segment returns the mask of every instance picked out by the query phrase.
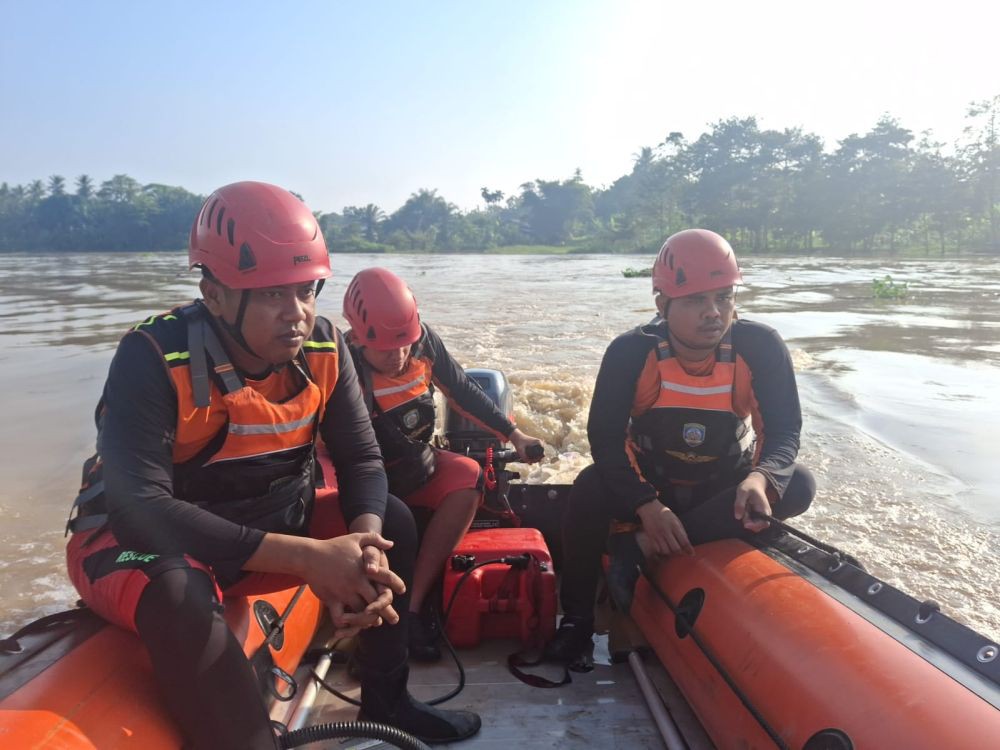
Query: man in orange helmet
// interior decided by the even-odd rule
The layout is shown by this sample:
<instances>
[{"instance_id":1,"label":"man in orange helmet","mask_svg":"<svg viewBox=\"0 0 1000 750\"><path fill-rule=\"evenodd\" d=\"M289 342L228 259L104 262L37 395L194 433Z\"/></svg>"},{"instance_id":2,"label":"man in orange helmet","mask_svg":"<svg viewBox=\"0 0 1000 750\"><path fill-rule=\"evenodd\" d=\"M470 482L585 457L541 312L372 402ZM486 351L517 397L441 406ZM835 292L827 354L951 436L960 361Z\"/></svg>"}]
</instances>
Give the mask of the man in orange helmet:
<instances>
[{"instance_id":1,"label":"man in orange helmet","mask_svg":"<svg viewBox=\"0 0 1000 750\"><path fill-rule=\"evenodd\" d=\"M816 488L810 472L797 463L801 415L792 362L780 335L764 325L735 318L735 287L743 281L733 250L722 236L702 228L678 232L665 241L652 268L657 319L618 337L608 346L597 378L588 421L588 435L595 464L580 472L571 491L563 527L565 556L560 593L564 617L545 654L552 660L573 661L592 643L594 602L602 552L612 554L607 583L617 602L627 609L642 558L694 553L693 545L721 538L757 533L769 526L758 514L787 518L805 511Z\"/></svg>"},{"instance_id":2,"label":"man in orange helmet","mask_svg":"<svg viewBox=\"0 0 1000 750\"><path fill-rule=\"evenodd\" d=\"M331 273L327 249L313 213L290 192L266 183L242 182L221 187L208 198L194 221L190 242L189 266L201 268L203 299L145 320L124 336L113 359L98 411L99 454L89 465L103 476L79 497L67 554L69 575L88 607L109 621L136 632L148 650L158 684L181 729L196 748L269 749L278 745L252 669L221 614L222 595L261 594L305 582L329 608L339 635L361 632L361 711L366 719L394 725L429 742L457 741L478 732L481 719L471 712L439 710L413 700L407 692L407 592L416 553L416 533L409 509L388 493L383 463L350 356L344 356L343 340L328 320L316 315L316 296ZM315 446L321 436L336 469L339 501L315 502Z\"/></svg>"},{"instance_id":3,"label":"man in orange helmet","mask_svg":"<svg viewBox=\"0 0 1000 750\"><path fill-rule=\"evenodd\" d=\"M483 497L480 465L472 458L433 448L429 443L435 427L434 388L438 388L456 409L502 441L510 441L522 460L535 463L543 454L542 442L523 433L466 374L448 352L439 336L420 319L416 300L404 280L385 268L369 268L357 273L346 289L343 312L352 329L347 338L384 457L391 492L412 507L432 510L417 557L411 595L410 656L421 661L436 661L441 657L436 616L427 595L441 575L447 558L468 530Z\"/></svg>"}]
</instances>

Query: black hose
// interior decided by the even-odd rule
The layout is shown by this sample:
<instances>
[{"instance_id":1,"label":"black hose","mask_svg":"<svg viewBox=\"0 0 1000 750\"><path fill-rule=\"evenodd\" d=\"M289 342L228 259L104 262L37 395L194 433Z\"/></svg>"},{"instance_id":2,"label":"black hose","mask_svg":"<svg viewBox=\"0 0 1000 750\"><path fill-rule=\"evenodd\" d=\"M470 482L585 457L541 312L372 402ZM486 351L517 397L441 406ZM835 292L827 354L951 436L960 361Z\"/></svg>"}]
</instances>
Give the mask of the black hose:
<instances>
[{"instance_id":1,"label":"black hose","mask_svg":"<svg viewBox=\"0 0 1000 750\"><path fill-rule=\"evenodd\" d=\"M438 619L442 640L453 659L459 672L459 680L457 686L448 692L435 698L424 702L428 705L435 706L447 702L456 696L464 689L466 681L465 670L457 653L446 634L445 627L462 585L466 582L472 572L481 567L492 564L505 564L514 567L523 566L530 563L532 557L527 553L520 555L492 559L472 564L464 573L456 584L445 610L443 617ZM342 701L360 707L360 702L339 691L312 669L311 676L324 689Z\"/></svg>"},{"instance_id":2,"label":"black hose","mask_svg":"<svg viewBox=\"0 0 1000 750\"><path fill-rule=\"evenodd\" d=\"M441 638L446 648L450 654L459 672L459 681L455 688L447 693L427 701L428 705L435 706L447 702L456 696L464 689L466 681L466 674L462 663L454 647L448 638L445 631L446 617L442 620L437 617L436 611L434 615L438 620L441 634Z\"/></svg>"},{"instance_id":3,"label":"black hose","mask_svg":"<svg viewBox=\"0 0 1000 750\"><path fill-rule=\"evenodd\" d=\"M430 750L427 744L416 737L394 727L374 722L363 721L361 722L336 722L305 727L280 736L279 741L281 749L292 748L328 739L351 738L376 739L390 744L403 750Z\"/></svg>"},{"instance_id":4,"label":"black hose","mask_svg":"<svg viewBox=\"0 0 1000 750\"><path fill-rule=\"evenodd\" d=\"M513 567L524 567L532 561L529 553L523 553L519 555L509 555L476 563L466 570L456 584L444 612L443 617L438 620L441 631L441 637L447 649L450 653L459 671L459 681L456 687L447 693L431 700L427 701L428 705L436 706L446 702L458 695L464 689L466 682L466 674L462 663L457 653L446 634L446 626L462 585L466 582L473 571L484 566L494 564L503 564Z\"/></svg>"},{"instance_id":5,"label":"black hose","mask_svg":"<svg viewBox=\"0 0 1000 750\"><path fill-rule=\"evenodd\" d=\"M322 677L318 673L315 669L312 669L310 675L322 688L344 702L357 707L361 707L361 702L341 692L334 687Z\"/></svg>"}]
</instances>

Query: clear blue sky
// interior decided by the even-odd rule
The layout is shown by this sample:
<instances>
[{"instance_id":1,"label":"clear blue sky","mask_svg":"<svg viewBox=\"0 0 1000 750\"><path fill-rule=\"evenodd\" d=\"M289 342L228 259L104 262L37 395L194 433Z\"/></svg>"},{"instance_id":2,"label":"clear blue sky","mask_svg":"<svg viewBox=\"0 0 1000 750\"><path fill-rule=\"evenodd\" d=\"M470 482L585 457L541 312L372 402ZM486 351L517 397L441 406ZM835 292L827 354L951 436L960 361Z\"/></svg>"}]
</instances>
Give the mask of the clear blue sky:
<instances>
[{"instance_id":1,"label":"clear blue sky","mask_svg":"<svg viewBox=\"0 0 1000 750\"><path fill-rule=\"evenodd\" d=\"M1000 59L996 40L1000 3L957 0L922 7L912 2L738 2L690 3L589 0L478 2L51 2L44 0L0 0L0 181L18 183L62 173L70 182L83 172L100 181L118 173L204 192L233 180L253 178L276 182L302 193L313 209L328 211L373 201L391 212L419 187L433 188L464 209L477 205L482 185L510 193L528 179L569 177L577 166L591 185L605 185L629 170L633 154L678 130L691 139L720 117L757 115L764 127L801 126L824 137L829 148L850 132L864 132L886 111L917 132L928 129L946 143L960 137L967 104L1000 93Z\"/></svg>"}]
</instances>

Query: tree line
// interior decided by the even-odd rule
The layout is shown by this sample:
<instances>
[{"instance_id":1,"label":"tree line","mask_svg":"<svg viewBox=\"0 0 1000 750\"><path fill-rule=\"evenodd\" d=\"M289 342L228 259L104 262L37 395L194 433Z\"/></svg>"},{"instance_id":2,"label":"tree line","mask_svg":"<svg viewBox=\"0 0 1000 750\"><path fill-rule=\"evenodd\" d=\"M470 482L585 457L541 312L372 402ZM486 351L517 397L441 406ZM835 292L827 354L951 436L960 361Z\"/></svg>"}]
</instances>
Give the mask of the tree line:
<instances>
[{"instance_id":1,"label":"tree line","mask_svg":"<svg viewBox=\"0 0 1000 750\"><path fill-rule=\"evenodd\" d=\"M707 226L726 235L740 251L763 252L895 253L1000 252L1000 95L969 106L964 138L948 150L928 133L917 136L895 119L884 115L867 133L849 135L828 151L820 138L799 128L761 129L755 117L722 119L692 141L673 131L658 145L639 149L630 172L603 189L587 185L579 169L567 179L525 181L513 195L482 187L483 206L463 212L432 189L420 189L392 214L373 204L316 214L331 251L469 252L522 245L560 246L578 252L630 252L655 250L668 234L686 226ZM203 198L182 188L156 184L143 185L127 175L117 175L97 186L88 175L80 175L71 194L63 177L57 175L25 185L0 184L0 250L172 250L185 246L190 223Z\"/></svg>"}]
</instances>

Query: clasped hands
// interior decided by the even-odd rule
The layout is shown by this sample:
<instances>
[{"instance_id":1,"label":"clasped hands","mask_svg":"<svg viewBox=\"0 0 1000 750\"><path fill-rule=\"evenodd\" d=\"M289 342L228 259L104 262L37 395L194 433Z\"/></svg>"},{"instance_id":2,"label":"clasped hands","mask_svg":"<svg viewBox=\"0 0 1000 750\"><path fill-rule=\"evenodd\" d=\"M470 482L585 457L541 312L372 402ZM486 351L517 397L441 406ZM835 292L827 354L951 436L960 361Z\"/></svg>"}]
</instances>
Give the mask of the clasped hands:
<instances>
[{"instance_id":1,"label":"clasped hands","mask_svg":"<svg viewBox=\"0 0 1000 750\"><path fill-rule=\"evenodd\" d=\"M385 552L394 544L374 531L348 534L330 539L314 540L312 559L305 578L317 597L327 605L335 627L334 638L350 637L367 628L380 626L384 623L396 624L400 617L392 605L394 594L400 595L405 592L404 582L397 574L390 570Z\"/></svg>"}]
</instances>

